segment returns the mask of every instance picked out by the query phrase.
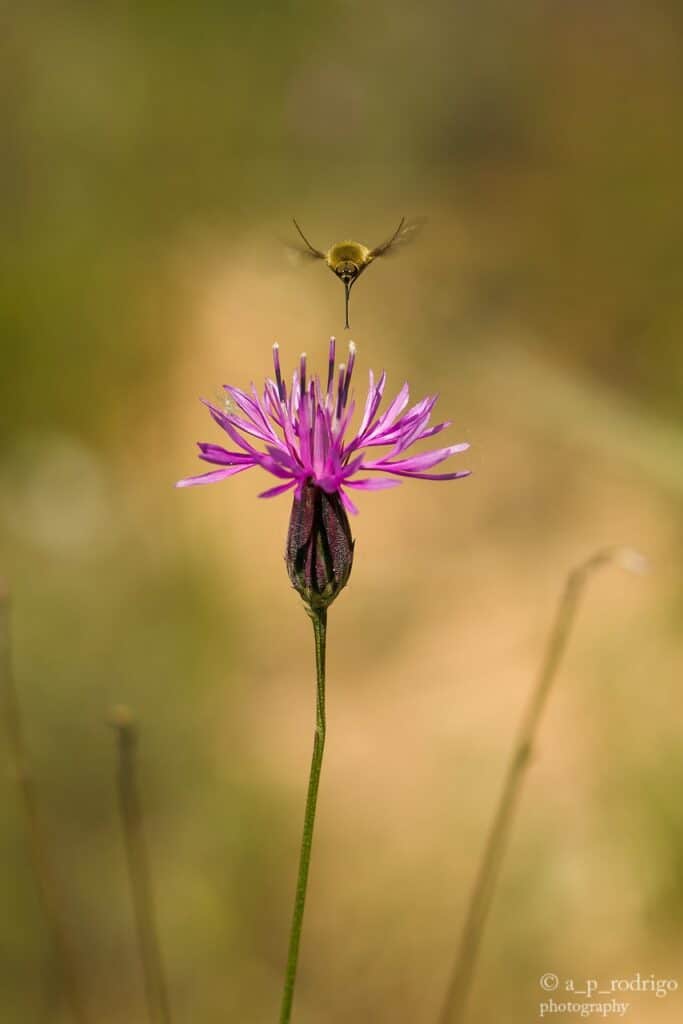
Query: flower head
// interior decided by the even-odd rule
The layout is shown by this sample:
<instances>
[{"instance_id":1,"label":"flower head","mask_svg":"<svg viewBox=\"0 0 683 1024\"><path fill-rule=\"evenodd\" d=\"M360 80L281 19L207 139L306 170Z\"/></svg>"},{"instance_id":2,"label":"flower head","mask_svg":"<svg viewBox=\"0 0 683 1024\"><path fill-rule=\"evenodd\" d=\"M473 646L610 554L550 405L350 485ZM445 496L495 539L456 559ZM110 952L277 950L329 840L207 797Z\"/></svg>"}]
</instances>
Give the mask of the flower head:
<instances>
[{"instance_id":1,"label":"flower head","mask_svg":"<svg viewBox=\"0 0 683 1024\"><path fill-rule=\"evenodd\" d=\"M258 496L270 498L295 488L295 501L302 501L307 485L313 485L329 495L338 495L345 509L354 514L358 511L349 496L348 489L377 490L399 485L402 478L450 480L470 475L468 470L436 474L428 471L469 446L466 442L412 455L406 454L413 444L442 432L450 423L428 424L438 396L428 396L405 411L409 401L408 384L404 385L383 413L379 412L387 380L384 371L377 382L370 370L368 391L360 424L352 436L348 430L356 407L350 387L357 353L351 341L347 363L339 366L335 375L335 338L330 339L327 382L324 389L318 376L307 378L306 354L302 354L289 391L281 374L278 345L274 345L274 379L267 379L261 396L252 383L249 393L231 385L224 385L231 404L225 411L205 401L211 415L233 442L232 450L211 443L199 443L200 458L221 468L180 481L176 486L182 487L218 481L259 465L281 482ZM375 455L376 448L387 448L383 453ZM250 438L262 443L257 448Z\"/></svg>"}]
</instances>

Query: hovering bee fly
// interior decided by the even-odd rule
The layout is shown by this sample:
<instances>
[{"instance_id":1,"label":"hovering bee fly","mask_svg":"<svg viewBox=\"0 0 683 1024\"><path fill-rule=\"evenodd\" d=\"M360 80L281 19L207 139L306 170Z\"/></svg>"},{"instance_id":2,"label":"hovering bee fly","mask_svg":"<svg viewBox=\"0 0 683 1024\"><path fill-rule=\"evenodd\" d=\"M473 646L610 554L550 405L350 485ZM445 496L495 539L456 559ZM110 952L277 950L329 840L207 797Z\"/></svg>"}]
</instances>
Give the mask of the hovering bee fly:
<instances>
[{"instance_id":1,"label":"hovering bee fly","mask_svg":"<svg viewBox=\"0 0 683 1024\"><path fill-rule=\"evenodd\" d=\"M349 240L336 243L325 253L313 247L294 218L293 222L306 247L305 249L297 248L297 251L310 258L323 260L334 274L343 282L345 290L345 328L349 329L349 299L351 290L354 284L369 265L378 257L394 251L400 246L411 240L424 222L423 220L408 221L403 217L394 233L382 244L372 249L360 243Z\"/></svg>"}]
</instances>

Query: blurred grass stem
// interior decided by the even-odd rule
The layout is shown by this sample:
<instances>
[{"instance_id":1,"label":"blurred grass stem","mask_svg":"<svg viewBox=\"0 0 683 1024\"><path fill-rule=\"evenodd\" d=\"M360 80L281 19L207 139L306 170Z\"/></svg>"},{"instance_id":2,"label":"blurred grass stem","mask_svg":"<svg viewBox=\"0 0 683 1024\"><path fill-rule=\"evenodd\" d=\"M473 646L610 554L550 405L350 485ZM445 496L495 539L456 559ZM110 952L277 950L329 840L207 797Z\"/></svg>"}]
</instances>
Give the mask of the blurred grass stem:
<instances>
[{"instance_id":1,"label":"blurred grass stem","mask_svg":"<svg viewBox=\"0 0 683 1024\"><path fill-rule=\"evenodd\" d=\"M57 955L64 993L74 1020L79 1024L89 1024L90 1018L86 1010L73 950L63 915L58 885L49 856L47 838L39 812L35 785L25 740L20 708L13 677L11 658L9 595L0 580L0 695L2 703L2 714L5 724L13 766L22 802L31 861L37 883L43 911Z\"/></svg>"},{"instance_id":2,"label":"blurred grass stem","mask_svg":"<svg viewBox=\"0 0 683 1024\"><path fill-rule=\"evenodd\" d=\"M541 669L519 729L497 810L493 822L470 901L457 956L440 1017L440 1024L460 1024L464 1021L477 956L501 865L508 843L511 826L526 773L540 720L568 642L586 584L596 570L614 563L632 572L642 572L645 567L645 559L632 549L619 547L600 550L569 573L549 638Z\"/></svg>"},{"instance_id":3,"label":"blurred grass stem","mask_svg":"<svg viewBox=\"0 0 683 1024\"><path fill-rule=\"evenodd\" d=\"M306 896L318 792L326 734L325 693L325 670L327 609L309 611L313 623L316 661L316 724L300 854L299 866L280 1018L280 1024L289 1024L291 1017Z\"/></svg>"},{"instance_id":4,"label":"blurred grass stem","mask_svg":"<svg viewBox=\"0 0 683 1024\"><path fill-rule=\"evenodd\" d=\"M152 1024L171 1024L171 1012L156 923L156 916L137 774L138 733L132 715L126 707L118 707L112 712L111 722L117 733L118 761L117 777L120 809L125 843L129 879L134 908L138 941L143 970L148 1015Z\"/></svg>"}]
</instances>

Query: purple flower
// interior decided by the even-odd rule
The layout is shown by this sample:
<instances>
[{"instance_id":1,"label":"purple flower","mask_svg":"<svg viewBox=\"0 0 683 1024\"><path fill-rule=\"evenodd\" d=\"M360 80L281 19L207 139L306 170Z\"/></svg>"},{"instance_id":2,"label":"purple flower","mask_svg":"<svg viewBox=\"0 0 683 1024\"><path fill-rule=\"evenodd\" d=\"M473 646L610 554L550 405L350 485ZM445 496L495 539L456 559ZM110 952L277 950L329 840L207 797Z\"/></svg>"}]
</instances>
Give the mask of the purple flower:
<instances>
[{"instance_id":1,"label":"purple flower","mask_svg":"<svg viewBox=\"0 0 683 1024\"><path fill-rule=\"evenodd\" d=\"M387 377L383 371L377 383L369 371L369 388L360 425L353 436L346 437L356 407L350 388L356 353L354 342L350 342L348 364L339 366L335 385L335 338L330 339L327 384L324 391L319 377L306 378L306 354L302 354L289 391L281 375L278 344L273 347L275 379L267 379L261 397L252 383L249 393L230 385L224 385L232 407L224 411L205 401L214 420L225 430L233 444L233 450L209 443L199 443L200 458L221 468L179 481L178 488L217 481L259 465L282 482L258 495L270 498L295 488L295 501L302 501L306 485L313 485L329 495L338 494L346 511L357 512L347 490L378 490L398 485L402 478L450 480L470 475L468 470L445 473L428 472L451 456L470 447L462 443L408 456L411 445L440 433L450 422L428 426L438 396L428 396L404 412L410 397L407 383L381 415L380 410ZM266 450L255 447L249 437L262 443ZM375 449L383 447L389 450L375 456Z\"/></svg>"}]
</instances>

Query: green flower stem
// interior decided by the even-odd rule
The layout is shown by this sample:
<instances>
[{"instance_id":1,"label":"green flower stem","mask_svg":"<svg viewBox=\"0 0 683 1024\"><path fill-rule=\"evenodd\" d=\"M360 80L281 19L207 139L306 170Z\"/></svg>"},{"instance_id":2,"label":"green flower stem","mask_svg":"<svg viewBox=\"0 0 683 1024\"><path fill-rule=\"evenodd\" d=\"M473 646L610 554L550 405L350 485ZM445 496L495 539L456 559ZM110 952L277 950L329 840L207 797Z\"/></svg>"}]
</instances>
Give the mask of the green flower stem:
<instances>
[{"instance_id":1,"label":"green flower stem","mask_svg":"<svg viewBox=\"0 0 683 1024\"><path fill-rule=\"evenodd\" d=\"M120 706L112 710L110 721L117 733L118 745L118 768L117 777L120 811L125 843L129 880L135 916L138 942L143 971L148 1016L151 1024L171 1024L171 1012L156 923L156 917L149 862L137 776L137 759L138 733L131 713L128 708Z\"/></svg>"},{"instance_id":2,"label":"green flower stem","mask_svg":"<svg viewBox=\"0 0 683 1024\"><path fill-rule=\"evenodd\" d=\"M289 1024L291 1017L306 896L318 792L326 734L325 695L325 665L327 614L326 609L310 610L314 631L317 681L316 694L316 724L300 854L298 875L280 1017L280 1024Z\"/></svg>"},{"instance_id":3,"label":"green flower stem","mask_svg":"<svg viewBox=\"0 0 683 1024\"><path fill-rule=\"evenodd\" d=\"M645 566L644 558L628 548L610 548L598 552L569 573L551 632L542 666L518 733L495 817L491 828L470 901L457 956L440 1017L440 1024L460 1024L464 1021L476 960L495 887L509 839L510 829L528 767L540 720L570 636L585 585L596 570L614 563L630 571L642 572Z\"/></svg>"},{"instance_id":4,"label":"green flower stem","mask_svg":"<svg viewBox=\"0 0 683 1024\"><path fill-rule=\"evenodd\" d=\"M39 811L36 789L24 736L24 732L19 702L14 683L11 665L9 614L9 597L0 580L0 697L10 753L23 807L30 856L45 919L56 951L64 993L74 1021L78 1024L89 1024L90 1018L87 1012L70 937L64 920L58 883L54 873L49 853L49 846Z\"/></svg>"}]
</instances>

